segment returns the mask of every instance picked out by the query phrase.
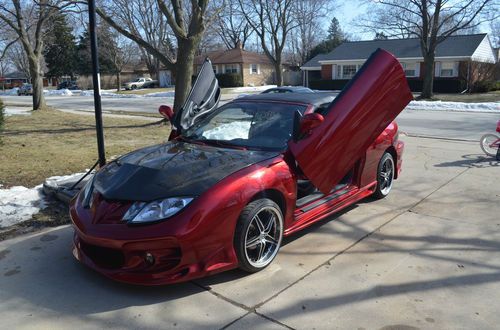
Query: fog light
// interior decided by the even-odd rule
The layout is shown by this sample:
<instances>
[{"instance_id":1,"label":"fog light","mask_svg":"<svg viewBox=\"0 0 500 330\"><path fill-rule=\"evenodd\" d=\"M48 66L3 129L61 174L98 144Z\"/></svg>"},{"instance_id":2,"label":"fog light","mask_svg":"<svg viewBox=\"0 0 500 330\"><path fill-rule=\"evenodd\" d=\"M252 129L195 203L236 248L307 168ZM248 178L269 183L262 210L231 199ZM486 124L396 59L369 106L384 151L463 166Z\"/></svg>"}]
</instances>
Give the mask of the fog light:
<instances>
[{"instance_id":1,"label":"fog light","mask_svg":"<svg viewBox=\"0 0 500 330\"><path fill-rule=\"evenodd\" d=\"M153 255L150 253L146 253L145 258L144 258L147 264L152 265L155 263L155 259Z\"/></svg>"}]
</instances>

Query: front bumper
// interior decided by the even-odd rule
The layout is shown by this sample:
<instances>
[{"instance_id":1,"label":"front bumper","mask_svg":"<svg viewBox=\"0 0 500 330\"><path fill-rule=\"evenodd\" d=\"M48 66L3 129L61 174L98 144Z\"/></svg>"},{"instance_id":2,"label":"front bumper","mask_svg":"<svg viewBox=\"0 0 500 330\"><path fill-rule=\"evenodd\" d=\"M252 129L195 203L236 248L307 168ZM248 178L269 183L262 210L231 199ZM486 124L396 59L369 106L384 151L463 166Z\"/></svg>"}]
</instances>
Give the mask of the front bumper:
<instances>
[{"instance_id":1,"label":"front bumper","mask_svg":"<svg viewBox=\"0 0 500 330\"><path fill-rule=\"evenodd\" d=\"M196 227L192 220L194 216L191 212L185 212L173 219L155 224L140 226L130 226L124 223L114 222L111 213L107 213L107 223L94 223L89 210L82 207L80 197L72 200L70 208L70 216L74 227L73 252L74 257L82 263L107 277L117 281L141 285L161 285L187 281L238 267L238 262L233 250L231 228L221 225L222 229L227 229L227 233L223 234L220 230L215 232L212 225ZM109 204L107 210L114 209Z\"/></svg>"},{"instance_id":2,"label":"front bumper","mask_svg":"<svg viewBox=\"0 0 500 330\"><path fill-rule=\"evenodd\" d=\"M114 280L133 284L148 285L158 285L183 281L190 272L189 267L180 267L182 256L181 250L175 238L170 237L154 240L145 241L125 242L110 240L93 239L85 236L75 230L73 242L73 254L75 258L87 266L108 277Z\"/></svg>"}]
</instances>

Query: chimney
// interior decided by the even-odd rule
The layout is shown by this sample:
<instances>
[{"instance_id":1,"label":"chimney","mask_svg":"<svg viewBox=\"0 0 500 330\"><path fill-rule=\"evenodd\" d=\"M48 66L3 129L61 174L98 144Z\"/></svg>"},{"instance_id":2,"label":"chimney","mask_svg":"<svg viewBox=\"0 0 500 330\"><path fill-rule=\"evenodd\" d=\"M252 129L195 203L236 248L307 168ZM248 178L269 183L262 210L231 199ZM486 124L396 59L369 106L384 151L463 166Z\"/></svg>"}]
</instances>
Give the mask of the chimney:
<instances>
[{"instance_id":1,"label":"chimney","mask_svg":"<svg viewBox=\"0 0 500 330\"><path fill-rule=\"evenodd\" d=\"M242 44L241 40L238 40L236 44L236 47L234 48L239 49L241 50L242 48Z\"/></svg>"}]
</instances>

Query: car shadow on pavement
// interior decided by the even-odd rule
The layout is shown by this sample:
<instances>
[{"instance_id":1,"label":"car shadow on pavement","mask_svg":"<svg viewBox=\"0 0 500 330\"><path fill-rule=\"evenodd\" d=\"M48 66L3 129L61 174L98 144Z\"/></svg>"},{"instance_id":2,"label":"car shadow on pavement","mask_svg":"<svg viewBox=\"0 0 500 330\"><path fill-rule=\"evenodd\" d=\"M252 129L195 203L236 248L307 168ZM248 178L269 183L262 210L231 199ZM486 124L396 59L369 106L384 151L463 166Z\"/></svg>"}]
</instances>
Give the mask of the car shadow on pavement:
<instances>
[{"instance_id":1,"label":"car shadow on pavement","mask_svg":"<svg viewBox=\"0 0 500 330\"><path fill-rule=\"evenodd\" d=\"M310 315L318 315L326 309L334 319L347 311L346 307L363 314L363 308L375 308L376 304L390 306L386 298L400 299L400 305L426 301L445 296L450 302L457 301L475 292L473 288L482 287L469 301L471 313L479 309L483 316L487 311L481 309L499 298L491 286L498 288L500 284L500 265L498 257L500 250L499 232L492 232L493 224L486 227L479 226L472 232L457 230L457 223L449 220L440 220L440 224L414 234L408 225L400 223L396 229L387 230L383 228L374 232L364 231L369 238L364 244L342 252L342 261L331 261L308 280L316 283L317 290L310 285L297 289L291 297L296 297L298 291L313 290L300 299L296 300L291 304L277 303L268 310L264 307L259 312L268 314L286 324L288 319L292 320L305 311ZM346 223L352 229L345 234L363 231L358 225ZM439 315L448 306L432 306ZM484 290L491 293L491 297L478 300ZM353 278L357 281L355 286L346 285L350 281L342 276ZM350 260L363 260L357 263L346 263L347 256L354 256ZM424 220L417 214L410 213L414 220ZM437 221L429 217L421 226ZM377 267L383 261L387 262L385 270ZM344 272L338 268L351 267L350 271ZM285 294L282 300L292 299ZM371 307L362 302L371 302ZM382 274L373 274L374 270ZM467 223L458 224L465 227ZM413 219L405 216L405 220Z\"/></svg>"},{"instance_id":2,"label":"car shadow on pavement","mask_svg":"<svg viewBox=\"0 0 500 330\"><path fill-rule=\"evenodd\" d=\"M150 305L171 300L176 300L196 294L205 290L190 283L153 287L137 286L115 282L89 269L75 260L71 252L71 245L73 232L71 227L67 226L23 239L3 249L0 260L0 296L2 303L18 301L26 301L32 306L38 306L65 314L83 315L116 310L132 306Z\"/></svg>"},{"instance_id":3,"label":"car shadow on pavement","mask_svg":"<svg viewBox=\"0 0 500 330\"><path fill-rule=\"evenodd\" d=\"M493 157L483 155L473 154L467 154L463 155L461 160L457 160L448 162L444 162L433 165L436 167L458 167L471 168L498 167L500 166L500 162Z\"/></svg>"}]
</instances>

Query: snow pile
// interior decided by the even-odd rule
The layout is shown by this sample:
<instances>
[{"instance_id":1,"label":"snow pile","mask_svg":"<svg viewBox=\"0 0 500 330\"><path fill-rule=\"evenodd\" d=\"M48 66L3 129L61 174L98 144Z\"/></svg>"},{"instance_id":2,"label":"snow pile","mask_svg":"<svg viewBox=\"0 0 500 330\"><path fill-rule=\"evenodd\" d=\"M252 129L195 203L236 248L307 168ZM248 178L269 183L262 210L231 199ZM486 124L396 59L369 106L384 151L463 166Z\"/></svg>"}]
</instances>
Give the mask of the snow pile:
<instances>
[{"instance_id":1,"label":"snow pile","mask_svg":"<svg viewBox=\"0 0 500 330\"><path fill-rule=\"evenodd\" d=\"M250 128L251 122L233 122L220 125L210 130L208 130L203 133L203 137L210 139L226 140L239 139L237 138L244 139L248 139L248 136Z\"/></svg>"},{"instance_id":2,"label":"snow pile","mask_svg":"<svg viewBox=\"0 0 500 330\"><path fill-rule=\"evenodd\" d=\"M74 180L75 182L81 178L86 172L82 172L84 173L76 173L68 175L60 176L53 176L46 179L45 183L50 186L58 186L58 183L69 180ZM88 170L89 169L85 170L88 171Z\"/></svg>"},{"instance_id":3,"label":"snow pile","mask_svg":"<svg viewBox=\"0 0 500 330\"><path fill-rule=\"evenodd\" d=\"M20 88L16 87L8 90L2 91L0 91L0 95L17 95L17 93L19 89Z\"/></svg>"},{"instance_id":4,"label":"snow pile","mask_svg":"<svg viewBox=\"0 0 500 330\"><path fill-rule=\"evenodd\" d=\"M72 96L73 94L74 93L67 89L62 89L60 90L45 90L43 91L44 95L49 96Z\"/></svg>"},{"instance_id":5,"label":"snow pile","mask_svg":"<svg viewBox=\"0 0 500 330\"><path fill-rule=\"evenodd\" d=\"M39 185L33 188L28 188L20 186L15 186L8 189L0 189L0 228L10 226L31 219L33 215L39 212L39 211L47 206L42 191L42 185Z\"/></svg>"},{"instance_id":6,"label":"snow pile","mask_svg":"<svg viewBox=\"0 0 500 330\"><path fill-rule=\"evenodd\" d=\"M277 87L277 85L263 85L265 86L246 87L241 87L233 88L231 89L231 93L240 93L253 92L257 92L264 91L268 89Z\"/></svg>"},{"instance_id":7,"label":"snow pile","mask_svg":"<svg viewBox=\"0 0 500 330\"><path fill-rule=\"evenodd\" d=\"M446 111L479 112L483 112L500 113L500 102L471 103L459 102L430 101L411 101L409 105L405 108L411 110L437 110Z\"/></svg>"}]
</instances>

